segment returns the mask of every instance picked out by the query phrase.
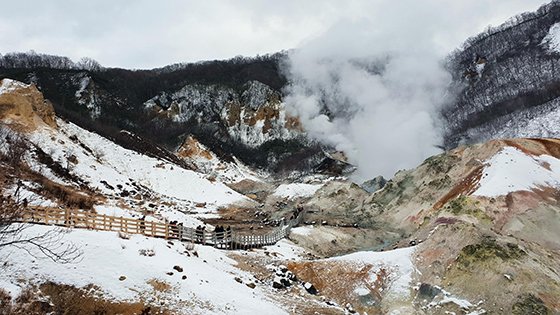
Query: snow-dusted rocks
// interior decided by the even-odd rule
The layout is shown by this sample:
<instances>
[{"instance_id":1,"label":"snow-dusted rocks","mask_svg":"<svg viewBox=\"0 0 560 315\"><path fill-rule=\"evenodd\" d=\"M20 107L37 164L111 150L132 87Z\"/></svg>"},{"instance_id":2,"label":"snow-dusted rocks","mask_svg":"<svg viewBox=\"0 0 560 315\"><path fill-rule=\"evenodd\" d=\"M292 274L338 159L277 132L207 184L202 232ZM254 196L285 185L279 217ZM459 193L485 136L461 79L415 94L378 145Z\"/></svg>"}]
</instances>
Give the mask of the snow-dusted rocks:
<instances>
[{"instance_id":1,"label":"snow-dusted rocks","mask_svg":"<svg viewBox=\"0 0 560 315\"><path fill-rule=\"evenodd\" d=\"M560 53L560 23L556 23L551 26L548 33L544 38L541 44L542 45L552 52L559 53Z\"/></svg>"},{"instance_id":2,"label":"snow-dusted rocks","mask_svg":"<svg viewBox=\"0 0 560 315\"><path fill-rule=\"evenodd\" d=\"M87 73L80 73L72 77L72 82L79 88L75 91L74 96L76 100L79 105L85 107L89 111L91 118L96 119L101 115L100 99L103 93L97 90L95 86L95 83Z\"/></svg>"},{"instance_id":3,"label":"snow-dusted rocks","mask_svg":"<svg viewBox=\"0 0 560 315\"><path fill-rule=\"evenodd\" d=\"M291 286L298 281L297 277L290 271L289 271L287 267L283 265L280 265L275 267L271 267L274 274L274 277L272 281L272 287L276 289L283 289L287 288Z\"/></svg>"},{"instance_id":4,"label":"snow-dusted rocks","mask_svg":"<svg viewBox=\"0 0 560 315\"><path fill-rule=\"evenodd\" d=\"M250 81L245 85L241 94L231 88L217 85L201 85L195 84L187 85L172 93L164 92L145 102L144 106L146 110L155 112L176 122L182 123L192 121L200 124L213 123L212 119L219 117L219 123L223 124L232 139L250 147L258 146L269 140L282 139L291 139L302 135L302 129L297 119L288 115L278 93L266 85L257 81Z\"/></svg>"}]
</instances>

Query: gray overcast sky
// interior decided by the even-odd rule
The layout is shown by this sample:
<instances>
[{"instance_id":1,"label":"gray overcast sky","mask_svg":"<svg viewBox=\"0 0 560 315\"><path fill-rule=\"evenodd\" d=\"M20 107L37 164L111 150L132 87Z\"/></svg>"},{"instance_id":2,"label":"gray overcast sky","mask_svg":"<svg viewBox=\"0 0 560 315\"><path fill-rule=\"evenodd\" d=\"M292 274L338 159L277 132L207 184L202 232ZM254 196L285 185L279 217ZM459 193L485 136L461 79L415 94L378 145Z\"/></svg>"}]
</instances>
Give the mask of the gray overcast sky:
<instances>
[{"instance_id":1,"label":"gray overcast sky","mask_svg":"<svg viewBox=\"0 0 560 315\"><path fill-rule=\"evenodd\" d=\"M38 52L68 56L75 60L85 56L93 57L105 66L132 68L151 68L179 62L229 58L238 55L250 56L298 47L303 42L321 34L335 24L366 18L372 22L371 16L402 10L411 10L425 3L437 10L437 21L421 21L423 25L410 25L431 31L437 30L441 50L450 50L458 45L467 37L476 34L489 24L496 25L516 14L537 8L547 1L539 0L424 0L411 1L359 0L338 1L330 0L292 0L270 1L249 0L241 1L211 0L200 1L182 0L95 0L7 1L3 0L0 12L0 53L34 50ZM365 26L381 32L391 32L375 22ZM394 13L394 19L399 19L399 15ZM394 7L387 11L387 6Z\"/></svg>"}]
</instances>

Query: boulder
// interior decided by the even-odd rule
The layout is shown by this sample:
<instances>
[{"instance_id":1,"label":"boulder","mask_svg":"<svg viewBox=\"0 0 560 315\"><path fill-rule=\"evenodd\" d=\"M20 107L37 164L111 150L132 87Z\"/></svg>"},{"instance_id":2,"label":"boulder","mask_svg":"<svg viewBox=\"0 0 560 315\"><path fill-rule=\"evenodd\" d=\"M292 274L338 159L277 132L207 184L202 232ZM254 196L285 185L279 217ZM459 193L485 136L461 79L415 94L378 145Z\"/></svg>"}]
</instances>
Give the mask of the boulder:
<instances>
[{"instance_id":1,"label":"boulder","mask_svg":"<svg viewBox=\"0 0 560 315\"><path fill-rule=\"evenodd\" d=\"M303 285L307 292L310 294L314 295L318 294L318 292L314 285L308 282L305 282Z\"/></svg>"},{"instance_id":2,"label":"boulder","mask_svg":"<svg viewBox=\"0 0 560 315\"><path fill-rule=\"evenodd\" d=\"M369 193L372 193L383 188L386 185L387 181L383 176L378 176L361 184L360 186Z\"/></svg>"}]
</instances>

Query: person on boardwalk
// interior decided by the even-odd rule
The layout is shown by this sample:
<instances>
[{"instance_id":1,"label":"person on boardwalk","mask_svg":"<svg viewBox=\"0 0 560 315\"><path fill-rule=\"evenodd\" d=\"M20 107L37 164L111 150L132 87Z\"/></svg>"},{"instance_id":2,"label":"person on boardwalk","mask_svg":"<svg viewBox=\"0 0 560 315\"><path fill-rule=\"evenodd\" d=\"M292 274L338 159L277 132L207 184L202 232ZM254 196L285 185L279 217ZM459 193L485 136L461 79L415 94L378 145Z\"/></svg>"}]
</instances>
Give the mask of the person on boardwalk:
<instances>
[{"instance_id":1,"label":"person on boardwalk","mask_svg":"<svg viewBox=\"0 0 560 315\"><path fill-rule=\"evenodd\" d=\"M178 221L170 221L169 224L170 236L174 238L179 238L179 234Z\"/></svg>"},{"instance_id":2,"label":"person on boardwalk","mask_svg":"<svg viewBox=\"0 0 560 315\"><path fill-rule=\"evenodd\" d=\"M216 239L218 242L219 244L224 238L224 234L225 230L223 226L219 225L217 227L216 225L215 231Z\"/></svg>"},{"instance_id":3,"label":"person on boardwalk","mask_svg":"<svg viewBox=\"0 0 560 315\"><path fill-rule=\"evenodd\" d=\"M140 234L146 234L144 233L145 231L145 217L147 216L143 215L140 219L139 222Z\"/></svg>"},{"instance_id":4,"label":"person on boardwalk","mask_svg":"<svg viewBox=\"0 0 560 315\"><path fill-rule=\"evenodd\" d=\"M203 229L201 225L199 225L196 227L195 234L196 238L196 242L201 243L202 243L203 233Z\"/></svg>"},{"instance_id":5,"label":"person on boardwalk","mask_svg":"<svg viewBox=\"0 0 560 315\"><path fill-rule=\"evenodd\" d=\"M204 246L206 243L206 239L205 234L206 226L204 226L206 225L202 226L201 230L202 234L201 232L202 237L200 238L202 238L201 241Z\"/></svg>"}]
</instances>

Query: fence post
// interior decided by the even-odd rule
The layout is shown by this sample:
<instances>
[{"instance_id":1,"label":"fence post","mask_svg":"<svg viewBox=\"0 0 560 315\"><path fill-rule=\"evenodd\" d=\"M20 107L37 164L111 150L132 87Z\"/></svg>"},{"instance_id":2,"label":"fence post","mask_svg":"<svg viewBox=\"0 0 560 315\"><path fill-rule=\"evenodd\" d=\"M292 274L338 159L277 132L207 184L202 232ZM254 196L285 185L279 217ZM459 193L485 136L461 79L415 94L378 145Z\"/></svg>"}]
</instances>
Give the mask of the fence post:
<instances>
[{"instance_id":1,"label":"fence post","mask_svg":"<svg viewBox=\"0 0 560 315\"><path fill-rule=\"evenodd\" d=\"M89 219L89 214L87 212L83 212L85 227L85 228L89 229L90 228Z\"/></svg>"},{"instance_id":2,"label":"fence post","mask_svg":"<svg viewBox=\"0 0 560 315\"><path fill-rule=\"evenodd\" d=\"M65 227L69 227L70 225L70 211L67 207L64 211L64 225Z\"/></svg>"}]
</instances>

